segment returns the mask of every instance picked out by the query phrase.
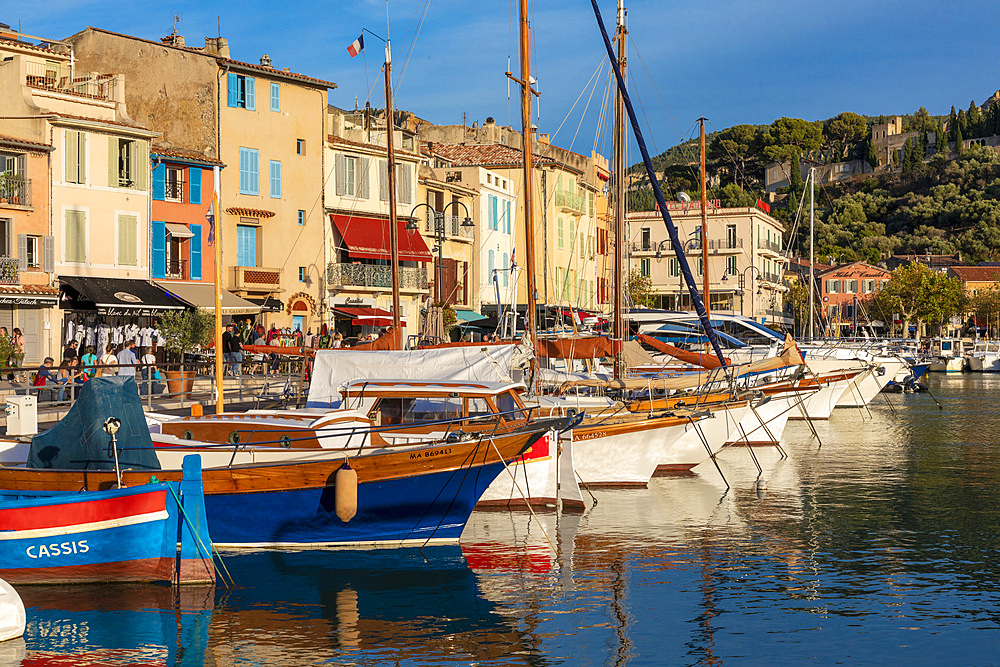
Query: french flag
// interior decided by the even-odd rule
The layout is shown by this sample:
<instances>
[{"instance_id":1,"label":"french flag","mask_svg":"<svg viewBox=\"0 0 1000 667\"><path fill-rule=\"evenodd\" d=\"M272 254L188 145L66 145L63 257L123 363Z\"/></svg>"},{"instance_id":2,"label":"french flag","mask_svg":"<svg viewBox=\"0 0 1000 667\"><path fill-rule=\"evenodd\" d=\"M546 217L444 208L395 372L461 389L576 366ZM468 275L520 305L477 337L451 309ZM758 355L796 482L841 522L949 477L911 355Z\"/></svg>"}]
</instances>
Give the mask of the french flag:
<instances>
[{"instance_id":1,"label":"french flag","mask_svg":"<svg viewBox=\"0 0 1000 667\"><path fill-rule=\"evenodd\" d=\"M347 49L349 53L352 58L357 55L364 49L364 43L363 32L362 35L350 45Z\"/></svg>"}]
</instances>

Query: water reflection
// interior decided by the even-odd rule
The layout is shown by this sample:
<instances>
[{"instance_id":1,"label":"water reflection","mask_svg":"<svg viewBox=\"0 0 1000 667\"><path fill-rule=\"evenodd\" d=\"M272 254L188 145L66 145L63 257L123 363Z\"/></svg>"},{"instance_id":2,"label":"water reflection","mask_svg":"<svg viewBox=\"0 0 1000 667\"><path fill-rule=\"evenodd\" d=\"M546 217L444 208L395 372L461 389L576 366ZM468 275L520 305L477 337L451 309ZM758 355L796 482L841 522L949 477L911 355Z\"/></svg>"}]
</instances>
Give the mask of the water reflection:
<instances>
[{"instance_id":1,"label":"water reflection","mask_svg":"<svg viewBox=\"0 0 1000 667\"><path fill-rule=\"evenodd\" d=\"M641 664L657 663L710 664L770 660L835 662L992 662L1000 618L997 549L1000 544L1000 450L994 441L1000 422L997 400L1000 377L966 376L932 379L942 410L926 395L895 395L864 412L843 409L816 426L819 442L801 421L788 425L784 443L787 459L773 449L755 449L761 471L744 448L723 450L718 461L730 489L710 462L685 478L657 478L644 490L599 490L584 514L474 512L460 548L375 552L264 552L226 557L238 588L214 593L153 587L24 588L30 622L24 645L7 648L40 659L71 653L82 662L172 664L344 663Z\"/></svg>"}]
</instances>

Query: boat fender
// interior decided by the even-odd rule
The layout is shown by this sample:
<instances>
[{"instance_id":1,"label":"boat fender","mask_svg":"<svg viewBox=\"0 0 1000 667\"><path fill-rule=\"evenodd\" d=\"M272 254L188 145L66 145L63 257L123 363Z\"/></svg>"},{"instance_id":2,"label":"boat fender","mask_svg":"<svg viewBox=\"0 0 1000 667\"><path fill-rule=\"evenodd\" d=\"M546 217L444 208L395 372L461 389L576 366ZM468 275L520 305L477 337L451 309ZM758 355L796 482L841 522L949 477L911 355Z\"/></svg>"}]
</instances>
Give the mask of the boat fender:
<instances>
[{"instance_id":1,"label":"boat fender","mask_svg":"<svg viewBox=\"0 0 1000 667\"><path fill-rule=\"evenodd\" d=\"M338 517L345 523L349 522L357 513L357 472L349 466L349 462L345 459L344 463L337 471L335 475L335 510Z\"/></svg>"},{"instance_id":2,"label":"boat fender","mask_svg":"<svg viewBox=\"0 0 1000 667\"><path fill-rule=\"evenodd\" d=\"M14 588L4 580L0 579L0 642L21 637L24 633L26 625L26 617L25 608L20 597Z\"/></svg>"}]
</instances>

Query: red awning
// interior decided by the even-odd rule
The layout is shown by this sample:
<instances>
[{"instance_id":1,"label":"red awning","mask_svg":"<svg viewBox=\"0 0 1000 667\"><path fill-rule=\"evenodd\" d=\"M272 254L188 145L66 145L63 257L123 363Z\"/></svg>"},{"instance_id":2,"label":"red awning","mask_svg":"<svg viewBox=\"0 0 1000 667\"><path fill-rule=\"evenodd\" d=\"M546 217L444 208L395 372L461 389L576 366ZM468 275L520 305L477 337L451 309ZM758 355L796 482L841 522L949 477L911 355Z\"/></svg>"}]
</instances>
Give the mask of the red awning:
<instances>
[{"instance_id":1,"label":"red awning","mask_svg":"<svg viewBox=\"0 0 1000 667\"><path fill-rule=\"evenodd\" d=\"M332 309L338 314L351 318L352 324L362 326L389 326L393 325L393 317L391 312L380 308L339 306ZM401 317L401 325L405 326L406 322L406 317Z\"/></svg>"},{"instance_id":2,"label":"red awning","mask_svg":"<svg viewBox=\"0 0 1000 667\"><path fill-rule=\"evenodd\" d=\"M341 235L351 258L360 258L390 260L389 221L385 219L355 215L331 214L331 220ZM405 221L398 220L399 261L432 262L432 255L421 235L415 230L405 230Z\"/></svg>"}]
</instances>

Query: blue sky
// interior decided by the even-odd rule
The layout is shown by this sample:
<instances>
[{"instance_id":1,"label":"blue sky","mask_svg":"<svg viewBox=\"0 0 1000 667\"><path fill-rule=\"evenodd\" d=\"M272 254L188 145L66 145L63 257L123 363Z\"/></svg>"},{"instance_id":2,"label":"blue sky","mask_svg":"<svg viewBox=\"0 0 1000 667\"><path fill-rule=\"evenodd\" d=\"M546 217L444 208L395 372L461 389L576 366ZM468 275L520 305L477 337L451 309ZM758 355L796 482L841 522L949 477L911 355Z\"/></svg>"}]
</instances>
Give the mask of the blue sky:
<instances>
[{"instance_id":1,"label":"blue sky","mask_svg":"<svg viewBox=\"0 0 1000 667\"><path fill-rule=\"evenodd\" d=\"M790 3L773 0L635 0L629 4L632 84L651 151L659 152L696 132L695 119L706 115L710 131L741 123L769 123L780 115L821 120L845 110L868 114L909 113L924 104L935 115L982 100L1000 87L994 64L1000 61L1000 42L995 35L1000 3L970 0L950 5L923 1L882 0ZM219 19L234 58L256 63L266 51L275 65L337 82L330 102L349 109L369 98L376 107L384 104L380 77L381 45L369 36L364 55L351 59L345 49L365 28L386 35L385 0L248 2L126 4L104 0L40 0L8 6L0 20L31 34L61 38L91 25L155 40L169 33L175 12L182 19L178 29L190 45L201 45L206 35L215 36ZM508 98L508 57L517 69L517 2L469 2L462 0L393 0L389 6L397 105L438 124L480 121L491 115L501 123L520 127L518 101ZM532 10L533 69L541 91L538 121L540 132L554 134L553 143L584 153L609 150L610 115L601 123L601 108L608 80L608 68L593 76L606 57L589 1L537 2ZM599 0L605 20L613 30L615 3Z\"/></svg>"}]
</instances>

